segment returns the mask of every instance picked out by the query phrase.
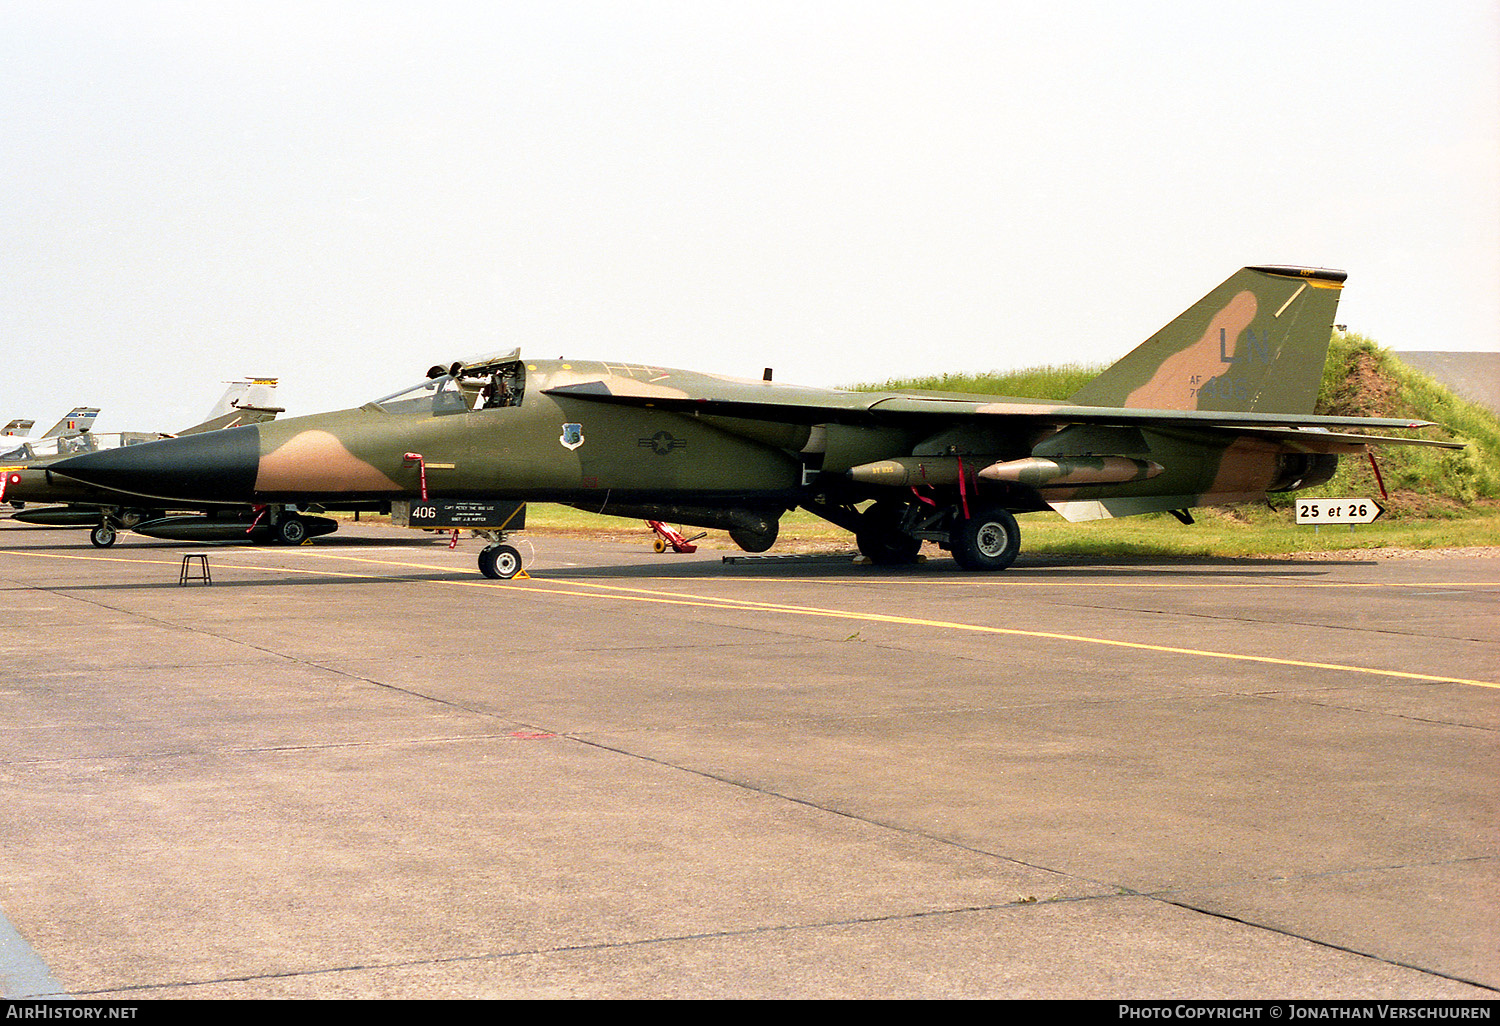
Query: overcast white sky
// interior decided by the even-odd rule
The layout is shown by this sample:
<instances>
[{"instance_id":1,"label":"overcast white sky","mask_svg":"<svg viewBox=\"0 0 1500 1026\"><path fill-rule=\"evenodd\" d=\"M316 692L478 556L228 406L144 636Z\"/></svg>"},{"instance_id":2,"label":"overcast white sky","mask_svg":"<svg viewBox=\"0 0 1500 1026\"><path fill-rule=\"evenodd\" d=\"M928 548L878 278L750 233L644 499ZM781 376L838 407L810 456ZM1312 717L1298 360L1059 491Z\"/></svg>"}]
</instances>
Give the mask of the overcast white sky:
<instances>
[{"instance_id":1,"label":"overcast white sky","mask_svg":"<svg viewBox=\"0 0 1500 1026\"><path fill-rule=\"evenodd\" d=\"M519 346L526 355L641 362L812 384L1117 358L1243 264L1293 262L1348 270L1339 320L1394 349L1500 350L1500 3L1490 0L1205 3L801 2L190 2L0 0L0 422L23 415L48 425L76 402L102 406L97 430L176 430L200 418L231 377L277 375L291 414L355 405L418 379L428 365Z\"/></svg>"}]
</instances>

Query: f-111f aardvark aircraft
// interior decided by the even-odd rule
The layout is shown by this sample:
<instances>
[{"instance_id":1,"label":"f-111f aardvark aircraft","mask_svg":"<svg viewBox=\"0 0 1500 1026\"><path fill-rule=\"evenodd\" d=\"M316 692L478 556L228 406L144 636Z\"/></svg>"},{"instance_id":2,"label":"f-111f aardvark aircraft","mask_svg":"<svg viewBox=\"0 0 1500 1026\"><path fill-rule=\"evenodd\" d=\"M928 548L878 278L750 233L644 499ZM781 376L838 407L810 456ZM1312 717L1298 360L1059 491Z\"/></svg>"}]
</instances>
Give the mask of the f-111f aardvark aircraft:
<instances>
[{"instance_id":1,"label":"f-111f aardvark aircraft","mask_svg":"<svg viewBox=\"0 0 1500 1026\"><path fill-rule=\"evenodd\" d=\"M1340 456L1383 444L1459 446L1453 442L1362 433L1433 426L1407 420L1312 415L1345 272L1301 267L1245 267L1062 404L1034 399L905 391L859 392L795 386L648 366L522 359L519 352L433 369L418 386L360 407L79 456L52 465L53 474L186 507L253 509L276 525L292 525L309 509L386 509L407 526L425 526L443 502L478 510L472 523L496 529L525 502L552 502L608 514L727 530L734 541L751 553L771 548L783 513L801 507L853 532L861 551L878 565L913 562L923 541L934 541L967 570L1000 570L1012 564L1020 544L1016 513L1053 509L1072 521L1164 511L1253 500L1326 482ZM520 558L500 535L479 557L484 574L506 578L520 570Z\"/></svg>"}]
</instances>

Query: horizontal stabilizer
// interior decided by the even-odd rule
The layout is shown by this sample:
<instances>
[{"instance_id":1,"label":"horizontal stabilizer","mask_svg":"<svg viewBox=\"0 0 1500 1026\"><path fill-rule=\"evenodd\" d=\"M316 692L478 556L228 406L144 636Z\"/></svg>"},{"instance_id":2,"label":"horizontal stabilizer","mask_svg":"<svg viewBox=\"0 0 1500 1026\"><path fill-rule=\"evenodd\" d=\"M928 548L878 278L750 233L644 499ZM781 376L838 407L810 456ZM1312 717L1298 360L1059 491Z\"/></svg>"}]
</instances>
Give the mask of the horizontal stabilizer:
<instances>
[{"instance_id":1,"label":"horizontal stabilizer","mask_svg":"<svg viewBox=\"0 0 1500 1026\"><path fill-rule=\"evenodd\" d=\"M1070 522L1080 522L1186 509L1204 504L1202 496L1195 494L1143 496L1048 502L1049 506ZM1216 493L1213 501L1227 503L1256 500L1264 497L1262 492L1238 494Z\"/></svg>"},{"instance_id":2,"label":"horizontal stabilizer","mask_svg":"<svg viewBox=\"0 0 1500 1026\"><path fill-rule=\"evenodd\" d=\"M1421 446L1458 450L1465 449L1464 443L1435 439L1341 433L1318 430L1302 430L1295 428L1253 427L1240 427L1238 432L1281 442L1297 450L1312 452L1354 453L1369 445L1388 445Z\"/></svg>"}]
</instances>

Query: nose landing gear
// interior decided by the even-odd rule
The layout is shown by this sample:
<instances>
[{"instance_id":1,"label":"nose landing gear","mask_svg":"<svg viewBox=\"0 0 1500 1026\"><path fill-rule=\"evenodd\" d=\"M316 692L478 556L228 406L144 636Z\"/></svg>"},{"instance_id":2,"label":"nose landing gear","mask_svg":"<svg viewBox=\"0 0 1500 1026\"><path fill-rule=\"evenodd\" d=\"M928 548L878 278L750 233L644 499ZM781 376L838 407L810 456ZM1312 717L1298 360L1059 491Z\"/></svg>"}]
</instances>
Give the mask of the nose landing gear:
<instances>
[{"instance_id":1,"label":"nose landing gear","mask_svg":"<svg viewBox=\"0 0 1500 1026\"><path fill-rule=\"evenodd\" d=\"M505 580L513 579L519 575L525 577L521 555L517 549L507 544L491 544L482 549L478 557L478 565L481 572L486 578Z\"/></svg>"},{"instance_id":2,"label":"nose landing gear","mask_svg":"<svg viewBox=\"0 0 1500 1026\"><path fill-rule=\"evenodd\" d=\"M391 523L397 527L454 532L452 547L460 530L468 530L489 543L478 555L478 569L484 577L497 580L527 579L520 551L505 542L509 534L525 528L525 503L516 501L428 499L424 497L421 501L395 500L390 505ZM416 454L409 454L415 459L422 458Z\"/></svg>"}]
</instances>

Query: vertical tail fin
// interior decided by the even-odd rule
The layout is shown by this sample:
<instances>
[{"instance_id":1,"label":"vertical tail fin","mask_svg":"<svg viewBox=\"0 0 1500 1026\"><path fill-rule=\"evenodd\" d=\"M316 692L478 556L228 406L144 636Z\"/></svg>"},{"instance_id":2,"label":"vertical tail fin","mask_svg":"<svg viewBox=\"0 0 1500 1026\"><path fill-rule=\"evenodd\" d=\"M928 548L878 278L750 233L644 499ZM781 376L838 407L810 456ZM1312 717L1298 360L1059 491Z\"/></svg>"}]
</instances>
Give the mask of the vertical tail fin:
<instances>
[{"instance_id":1,"label":"vertical tail fin","mask_svg":"<svg viewBox=\"0 0 1500 1026\"><path fill-rule=\"evenodd\" d=\"M7 436L28 435L35 422L31 420L18 418L14 419L5 426L4 429L0 429L0 437Z\"/></svg>"},{"instance_id":2,"label":"vertical tail fin","mask_svg":"<svg viewBox=\"0 0 1500 1026\"><path fill-rule=\"evenodd\" d=\"M1246 266L1072 396L1071 404L1183 410L1307 414L1314 408L1340 292L1347 275L1344 271L1280 266Z\"/></svg>"},{"instance_id":3,"label":"vertical tail fin","mask_svg":"<svg viewBox=\"0 0 1500 1026\"><path fill-rule=\"evenodd\" d=\"M55 425L43 434L42 438L61 437L69 437L83 433L90 430L99 412L97 408L77 407Z\"/></svg>"}]
</instances>

